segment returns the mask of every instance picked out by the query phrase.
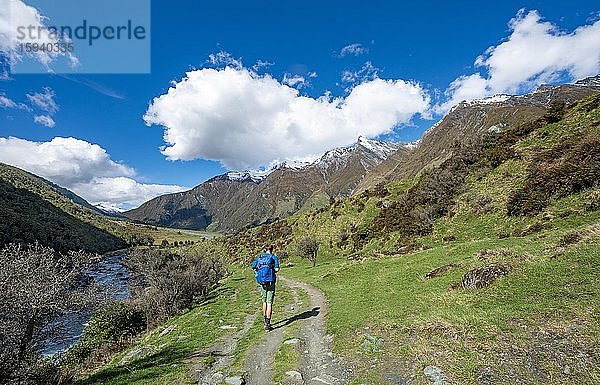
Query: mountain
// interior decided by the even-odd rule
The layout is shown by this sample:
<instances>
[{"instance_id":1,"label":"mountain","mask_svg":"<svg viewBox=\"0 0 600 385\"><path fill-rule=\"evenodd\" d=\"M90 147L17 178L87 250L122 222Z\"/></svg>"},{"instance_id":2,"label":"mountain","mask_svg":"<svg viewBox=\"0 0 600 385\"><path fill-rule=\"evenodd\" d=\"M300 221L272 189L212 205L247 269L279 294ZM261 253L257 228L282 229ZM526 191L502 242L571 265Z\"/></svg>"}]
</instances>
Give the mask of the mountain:
<instances>
[{"instance_id":1,"label":"mountain","mask_svg":"<svg viewBox=\"0 0 600 385\"><path fill-rule=\"evenodd\" d=\"M478 139L491 132L505 130L527 121L532 121L544 115L549 107L554 103L564 103L568 106L600 90L600 75L573 83L555 86L543 85L530 94L516 96L498 95L484 99L463 102L452 108L442 120L427 130L412 151L400 151L390 156L373 170L357 187L358 192L374 187L380 183L387 183L415 176L425 168L438 164L450 156L457 147Z\"/></svg>"},{"instance_id":2,"label":"mountain","mask_svg":"<svg viewBox=\"0 0 600 385\"><path fill-rule=\"evenodd\" d=\"M291 215L305 208L320 207L328 203L330 199L351 195L358 184L366 174L392 154L403 148L410 148L412 144L377 141L360 137L354 145L335 149L328 152L312 163L284 163L267 171L251 172L230 172L217 176L186 192L163 195L123 214L129 218L148 223L172 227L233 231L243 227L254 226Z\"/></svg>"},{"instance_id":3,"label":"mountain","mask_svg":"<svg viewBox=\"0 0 600 385\"><path fill-rule=\"evenodd\" d=\"M331 150L312 163L285 163L269 170L254 172L230 172L213 178L189 191L161 196L143 204L138 208L122 213L128 218L147 223L171 227L218 230L227 232L271 222L310 209L323 207L333 200L359 193L374 187L414 176L447 160L456 150L493 132L499 132L543 116L552 105L564 104L568 106L600 89L600 75L574 83L556 86L543 85L532 93L518 96L498 95L485 99L462 102L450 110L442 120L426 131L421 139L414 143L392 143L361 138L351 146Z\"/></svg>"},{"instance_id":4,"label":"mountain","mask_svg":"<svg viewBox=\"0 0 600 385\"><path fill-rule=\"evenodd\" d=\"M70 191L44 179L14 167L0 163L0 215L2 219L0 223L0 245L15 242L31 243L36 241L60 251L75 250L83 250L101 253L125 247L126 243L122 238L107 231L109 224L98 210L82 198Z\"/></svg>"}]
</instances>

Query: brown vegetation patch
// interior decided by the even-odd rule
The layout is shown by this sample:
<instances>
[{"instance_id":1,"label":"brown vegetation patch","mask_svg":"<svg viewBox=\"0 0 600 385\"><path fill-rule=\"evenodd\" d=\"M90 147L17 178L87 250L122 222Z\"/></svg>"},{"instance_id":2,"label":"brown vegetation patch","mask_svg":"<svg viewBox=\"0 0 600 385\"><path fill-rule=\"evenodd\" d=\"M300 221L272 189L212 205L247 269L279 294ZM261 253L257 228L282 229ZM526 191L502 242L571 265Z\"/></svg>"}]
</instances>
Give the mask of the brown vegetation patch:
<instances>
[{"instance_id":1,"label":"brown vegetation patch","mask_svg":"<svg viewBox=\"0 0 600 385\"><path fill-rule=\"evenodd\" d=\"M425 279L429 279L442 276L446 274L451 270L455 268L460 266L461 265L453 264L447 264L445 265L444 265L434 269L425 275Z\"/></svg>"},{"instance_id":2,"label":"brown vegetation patch","mask_svg":"<svg viewBox=\"0 0 600 385\"><path fill-rule=\"evenodd\" d=\"M511 269L511 265L506 265L490 264L490 265L473 269L464 274L461 280L461 286L462 288L471 290L480 289L488 286L499 278L508 274Z\"/></svg>"}]
</instances>

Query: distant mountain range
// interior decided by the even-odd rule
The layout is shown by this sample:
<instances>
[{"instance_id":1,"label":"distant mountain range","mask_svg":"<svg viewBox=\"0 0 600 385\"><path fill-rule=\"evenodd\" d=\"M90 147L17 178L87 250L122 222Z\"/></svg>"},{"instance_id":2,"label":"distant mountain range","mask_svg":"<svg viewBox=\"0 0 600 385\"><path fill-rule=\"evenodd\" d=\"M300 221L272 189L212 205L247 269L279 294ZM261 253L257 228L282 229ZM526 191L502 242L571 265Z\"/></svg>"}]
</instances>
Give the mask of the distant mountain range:
<instances>
[{"instance_id":1,"label":"distant mountain range","mask_svg":"<svg viewBox=\"0 0 600 385\"><path fill-rule=\"evenodd\" d=\"M323 207L333 200L372 188L381 183L387 183L414 176L431 166L438 164L449 157L457 146L479 138L490 132L501 130L541 117L553 102L573 103L600 89L600 75L574 83L557 86L542 86L530 94L519 96L497 95L491 98L459 103L442 120L427 131L420 140L414 143L394 143L367 139L360 137L354 145L331 150L313 163L284 163L270 170L258 171L229 172L215 177L188 191L160 196L149 201L137 208L123 213L126 217L139 221L163 226L194 229L209 229L229 232L274 221L308 209Z\"/></svg>"}]
</instances>

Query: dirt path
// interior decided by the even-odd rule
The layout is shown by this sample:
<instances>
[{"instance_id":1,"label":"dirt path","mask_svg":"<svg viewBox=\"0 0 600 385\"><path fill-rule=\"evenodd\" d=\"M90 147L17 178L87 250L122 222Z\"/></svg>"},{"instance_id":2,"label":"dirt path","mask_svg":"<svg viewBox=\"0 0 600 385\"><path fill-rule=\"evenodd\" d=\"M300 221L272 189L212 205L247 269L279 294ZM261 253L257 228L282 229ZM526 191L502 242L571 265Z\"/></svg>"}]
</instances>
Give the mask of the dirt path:
<instances>
[{"instance_id":1,"label":"dirt path","mask_svg":"<svg viewBox=\"0 0 600 385\"><path fill-rule=\"evenodd\" d=\"M282 342L285 328L293 323L297 323L300 327L299 339L300 365L299 369L302 379L288 379L291 383L314 385L340 385L348 383L351 376L351 371L343 366L339 358L335 357L331 351L331 336L326 335L326 319L328 308L327 300L321 291L310 285L280 276L278 282L290 288L294 302L293 309L300 309L298 290L305 291L310 298L310 310L295 314L274 324L275 329L265 335L261 342L249 352L246 362L246 384L251 385L273 384L273 364L275 356Z\"/></svg>"},{"instance_id":2,"label":"dirt path","mask_svg":"<svg viewBox=\"0 0 600 385\"><path fill-rule=\"evenodd\" d=\"M255 322L258 313L245 316L242 329L232 334L227 334L218 342L214 344L206 351L196 354L195 357L206 357L208 356L217 357L210 367L195 371L194 375L195 379L199 385L211 385L220 384L225 377L222 370L230 366L233 361L233 354L240 338L246 334Z\"/></svg>"}]
</instances>

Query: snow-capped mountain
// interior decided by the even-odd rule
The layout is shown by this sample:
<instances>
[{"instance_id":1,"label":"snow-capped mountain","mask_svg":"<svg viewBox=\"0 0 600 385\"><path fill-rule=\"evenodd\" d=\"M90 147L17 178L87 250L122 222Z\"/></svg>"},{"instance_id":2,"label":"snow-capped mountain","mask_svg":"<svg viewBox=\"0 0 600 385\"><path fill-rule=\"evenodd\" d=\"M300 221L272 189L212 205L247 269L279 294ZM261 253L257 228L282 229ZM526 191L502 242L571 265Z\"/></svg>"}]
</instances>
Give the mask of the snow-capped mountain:
<instances>
[{"instance_id":1,"label":"snow-capped mountain","mask_svg":"<svg viewBox=\"0 0 600 385\"><path fill-rule=\"evenodd\" d=\"M391 154L401 148L413 146L412 144L385 142L359 137L355 144L331 150L312 162L287 160L264 170L231 171L213 178L187 192L166 195L154 199L135 209L125 213L128 217L139 220L169 226L196 228L205 228L209 225L222 230L233 230L245 226L250 226L293 214L305 205L314 202L329 201L329 197L349 196L368 171L382 162Z\"/></svg>"}]
</instances>

